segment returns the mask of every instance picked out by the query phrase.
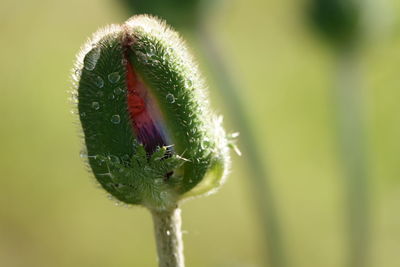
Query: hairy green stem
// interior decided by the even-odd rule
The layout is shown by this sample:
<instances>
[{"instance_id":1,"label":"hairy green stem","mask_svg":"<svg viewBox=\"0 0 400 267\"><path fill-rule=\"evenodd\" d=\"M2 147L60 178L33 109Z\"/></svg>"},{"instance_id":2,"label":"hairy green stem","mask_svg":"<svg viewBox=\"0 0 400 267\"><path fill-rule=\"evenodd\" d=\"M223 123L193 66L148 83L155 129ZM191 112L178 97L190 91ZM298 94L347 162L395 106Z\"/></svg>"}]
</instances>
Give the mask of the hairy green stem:
<instances>
[{"instance_id":1,"label":"hairy green stem","mask_svg":"<svg viewBox=\"0 0 400 267\"><path fill-rule=\"evenodd\" d=\"M277 267L283 267L287 266L280 226L278 214L275 203L275 197L272 190L265 160L260 156L255 139L252 125L249 124L249 120L246 114L247 113L245 108L240 100L238 81L229 72L223 58L223 54L206 28L201 22L197 32L197 40L208 65L220 91L226 101L224 102L233 115L235 113L235 122L239 128L241 136L240 140L246 155L247 161L250 165L248 169L250 172L249 179L257 215L258 215L264 232L264 237L267 248L267 253L262 254L266 256L265 261L268 266Z\"/></svg>"},{"instance_id":2,"label":"hairy green stem","mask_svg":"<svg viewBox=\"0 0 400 267\"><path fill-rule=\"evenodd\" d=\"M183 245L181 227L181 210L177 208L170 211L151 211L152 213L158 255L159 267L184 267Z\"/></svg>"},{"instance_id":3,"label":"hairy green stem","mask_svg":"<svg viewBox=\"0 0 400 267\"><path fill-rule=\"evenodd\" d=\"M334 94L334 99L336 103L337 124L340 146L340 151L343 162L345 180L343 185L346 187L348 236L349 240L348 257L348 267L363 267L367 265L368 246L369 236L369 222L368 175L366 167L365 135L363 113L363 104L360 67L357 51L350 49L342 49L337 56L337 82Z\"/></svg>"}]
</instances>

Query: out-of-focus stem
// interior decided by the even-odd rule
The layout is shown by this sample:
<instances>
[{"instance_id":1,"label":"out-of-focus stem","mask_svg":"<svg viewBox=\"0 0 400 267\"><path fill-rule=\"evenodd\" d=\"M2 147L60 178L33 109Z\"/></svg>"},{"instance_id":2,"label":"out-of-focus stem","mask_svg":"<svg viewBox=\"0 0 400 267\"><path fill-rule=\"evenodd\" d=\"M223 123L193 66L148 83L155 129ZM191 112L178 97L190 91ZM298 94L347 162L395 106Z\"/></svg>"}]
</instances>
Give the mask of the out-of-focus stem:
<instances>
[{"instance_id":1,"label":"out-of-focus stem","mask_svg":"<svg viewBox=\"0 0 400 267\"><path fill-rule=\"evenodd\" d=\"M182 239L181 224L181 210L177 208L171 211L152 211L152 215L154 224L155 237L156 241L158 255L159 267L184 267L183 243Z\"/></svg>"},{"instance_id":2,"label":"out-of-focus stem","mask_svg":"<svg viewBox=\"0 0 400 267\"><path fill-rule=\"evenodd\" d=\"M346 194L347 217L349 243L348 252L348 267L365 267L367 264L368 244L369 238L369 216L368 181L366 167L365 137L363 113L362 81L359 58L356 50L352 49L341 49L337 55L337 80L334 92L334 99L336 107L338 133L339 137L341 158L343 162Z\"/></svg>"},{"instance_id":3,"label":"out-of-focus stem","mask_svg":"<svg viewBox=\"0 0 400 267\"><path fill-rule=\"evenodd\" d=\"M254 197L254 204L264 231L264 236L267 248L267 253L263 252L267 266L276 267L287 267L280 227L275 202L275 198L270 184L266 161L260 156L257 143L253 131L246 114L247 112L240 99L239 91L246 91L244 90L239 90L239 81L230 74L223 59L223 54L210 34L202 23L197 32L198 37L197 41L200 46L201 51L206 59L206 63L213 74L218 87L225 100L224 102L231 114L235 114L234 121L239 128L241 136L240 140L249 165L248 168L250 174L248 180L253 191L251 195Z\"/></svg>"}]
</instances>

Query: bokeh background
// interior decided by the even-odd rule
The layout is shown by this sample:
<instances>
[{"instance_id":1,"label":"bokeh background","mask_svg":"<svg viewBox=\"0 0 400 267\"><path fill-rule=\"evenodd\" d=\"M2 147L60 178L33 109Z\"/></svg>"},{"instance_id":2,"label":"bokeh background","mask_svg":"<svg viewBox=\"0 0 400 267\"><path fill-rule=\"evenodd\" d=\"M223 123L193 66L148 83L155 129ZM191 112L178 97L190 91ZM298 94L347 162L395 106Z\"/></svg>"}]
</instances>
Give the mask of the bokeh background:
<instances>
[{"instance_id":1,"label":"bokeh background","mask_svg":"<svg viewBox=\"0 0 400 267\"><path fill-rule=\"evenodd\" d=\"M123 1L111 0L61 1L57 0L23 1L0 0L0 266L8 267L121 266L156 266L156 255L150 214L142 208L117 207L96 184L79 156L82 144L78 122L68 99L71 86L70 71L78 48L98 27L126 20L133 13ZM330 47L313 32L305 16L306 1L237 0L221 3L207 10L206 25L222 51L226 66L239 89L238 93L260 155L269 173L268 191L273 192L286 265L300 267L327 266L346 266L348 254L347 203L343 166L335 125L335 106L331 91L335 78L335 55ZM371 9L367 36L362 47L363 97L363 114L365 118L369 213L367 266L400 266L400 115L400 78L400 2L396 0L381 0ZM242 267L269 266L263 227L254 201L246 147L241 157L234 155L230 179L218 194L185 203L183 207L183 223L186 261L188 266ZM241 131L236 121L237 114L226 107L229 100L212 77L195 39L189 32L184 32L210 85L211 100L215 109L224 114L226 127L231 131ZM239 137L238 145L245 144Z\"/></svg>"}]
</instances>

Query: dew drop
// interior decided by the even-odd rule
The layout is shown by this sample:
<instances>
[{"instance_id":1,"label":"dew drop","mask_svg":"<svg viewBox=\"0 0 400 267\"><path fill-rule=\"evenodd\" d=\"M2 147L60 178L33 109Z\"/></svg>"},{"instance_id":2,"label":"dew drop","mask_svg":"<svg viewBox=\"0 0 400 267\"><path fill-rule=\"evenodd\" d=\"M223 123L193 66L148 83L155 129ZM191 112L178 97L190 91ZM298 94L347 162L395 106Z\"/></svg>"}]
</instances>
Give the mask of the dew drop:
<instances>
[{"instance_id":1,"label":"dew drop","mask_svg":"<svg viewBox=\"0 0 400 267\"><path fill-rule=\"evenodd\" d=\"M159 185L163 183L163 179L159 178L154 180L155 184Z\"/></svg>"},{"instance_id":2,"label":"dew drop","mask_svg":"<svg viewBox=\"0 0 400 267\"><path fill-rule=\"evenodd\" d=\"M166 233L169 237L170 235L171 234L169 230L167 230Z\"/></svg>"},{"instance_id":3,"label":"dew drop","mask_svg":"<svg viewBox=\"0 0 400 267\"><path fill-rule=\"evenodd\" d=\"M172 104L173 103L174 103L176 99L175 98L173 94L169 93L166 95L166 98L167 102Z\"/></svg>"},{"instance_id":4,"label":"dew drop","mask_svg":"<svg viewBox=\"0 0 400 267\"><path fill-rule=\"evenodd\" d=\"M100 48L97 47L93 49L86 55L85 62L85 66L84 64L85 69L90 71L95 69L97 62L100 56Z\"/></svg>"},{"instance_id":5,"label":"dew drop","mask_svg":"<svg viewBox=\"0 0 400 267\"><path fill-rule=\"evenodd\" d=\"M97 76L94 80L95 83L98 88L102 88L104 85L104 80L99 76Z\"/></svg>"},{"instance_id":6,"label":"dew drop","mask_svg":"<svg viewBox=\"0 0 400 267\"><path fill-rule=\"evenodd\" d=\"M119 124L121 120L119 115L115 114L117 115L113 115L111 118L111 122L115 124Z\"/></svg>"},{"instance_id":7,"label":"dew drop","mask_svg":"<svg viewBox=\"0 0 400 267\"><path fill-rule=\"evenodd\" d=\"M119 94L120 94L124 93L124 89L123 89L119 87L118 87L114 89L114 93L118 95Z\"/></svg>"},{"instance_id":8,"label":"dew drop","mask_svg":"<svg viewBox=\"0 0 400 267\"><path fill-rule=\"evenodd\" d=\"M92 108L95 110L99 110L100 108L100 104L97 102L92 102Z\"/></svg>"},{"instance_id":9,"label":"dew drop","mask_svg":"<svg viewBox=\"0 0 400 267\"><path fill-rule=\"evenodd\" d=\"M117 83L120 79L121 76L120 75L118 72L112 72L114 73L110 73L108 76L108 79L110 83Z\"/></svg>"}]
</instances>

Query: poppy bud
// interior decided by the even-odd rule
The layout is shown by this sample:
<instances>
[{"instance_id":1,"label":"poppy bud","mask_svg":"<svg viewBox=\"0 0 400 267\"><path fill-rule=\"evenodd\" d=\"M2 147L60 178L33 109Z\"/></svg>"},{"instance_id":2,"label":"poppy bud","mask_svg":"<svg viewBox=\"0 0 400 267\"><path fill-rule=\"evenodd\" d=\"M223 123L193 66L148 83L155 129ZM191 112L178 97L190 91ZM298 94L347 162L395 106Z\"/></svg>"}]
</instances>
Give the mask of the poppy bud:
<instances>
[{"instance_id":1,"label":"poppy bud","mask_svg":"<svg viewBox=\"0 0 400 267\"><path fill-rule=\"evenodd\" d=\"M179 36L163 22L151 17L142 15L133 17L122 25L114 25L98 31L84 46L77 59L73 76L76 91L79 116L84 136L88 163L95 177L102 187L120 201L130 204L140 204L154 210L164 210L173 208L182 199L212 192L223 182L229 163L228 142L221 124L221 118L214 115L209 109L205 87L199 75L198 69Z\"/></svg>"},{"instance_id":2,"label":"poppy bud","mask_svg":"<svg viewBox=\"0 0 400 267\"><path fill-rule=\"evenodd\" d=\"M316 29L318 31L331 42L335 45L344 46L352 45L359 39L361 32L361 14L362 4L360 0L311 0L309 11L310 19L313 25Z\"/></svg>"}]
</instances>

